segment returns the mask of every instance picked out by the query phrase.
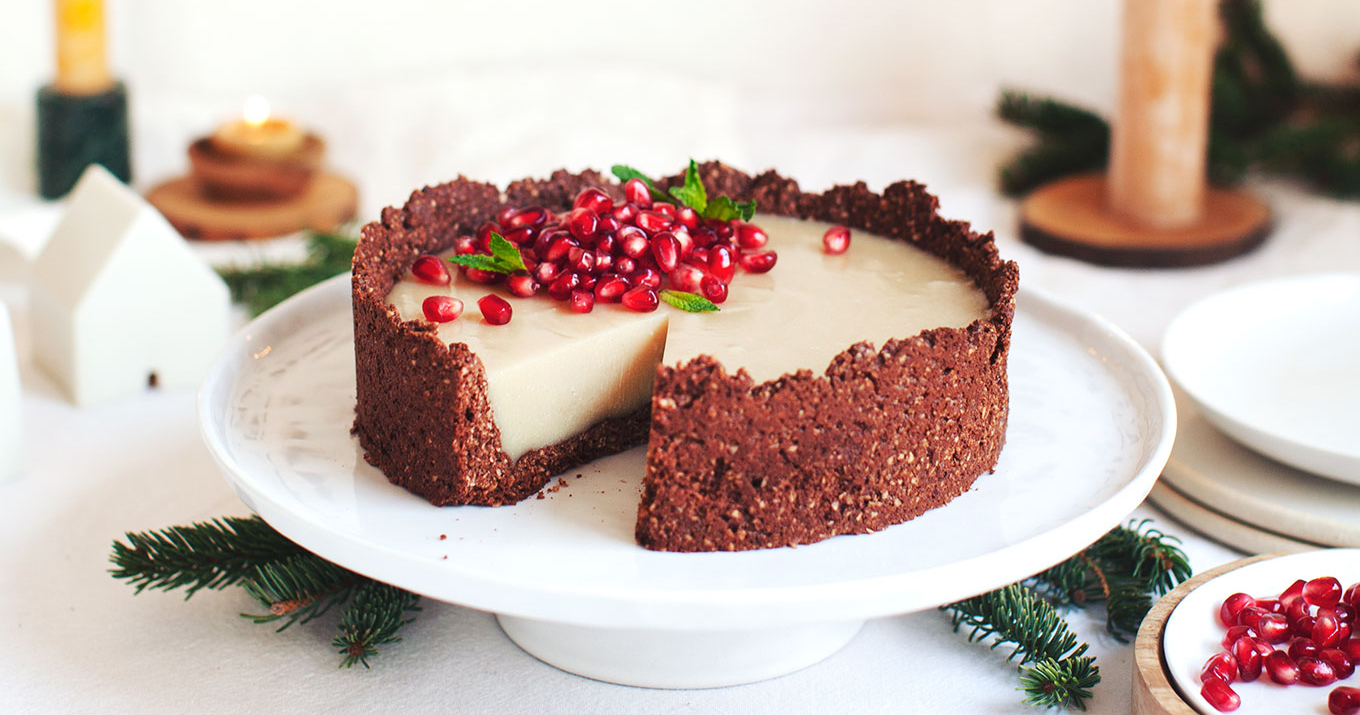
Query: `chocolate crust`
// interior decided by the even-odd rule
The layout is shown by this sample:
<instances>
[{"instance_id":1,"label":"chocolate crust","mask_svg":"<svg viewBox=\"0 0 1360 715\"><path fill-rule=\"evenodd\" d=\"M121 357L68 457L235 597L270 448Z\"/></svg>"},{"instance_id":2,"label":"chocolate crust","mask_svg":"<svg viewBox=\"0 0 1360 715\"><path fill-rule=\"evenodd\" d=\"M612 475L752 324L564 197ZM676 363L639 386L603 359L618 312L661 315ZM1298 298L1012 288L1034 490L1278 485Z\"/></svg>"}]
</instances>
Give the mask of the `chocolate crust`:
<instances>
[{"instance_id":1,"label":"chocolate crust","mask_svg":"<svg viewBox=\"0 0 1360 715\"><path fill-rule=\"evenodd\" d=\"M659 369L652 402L648 465L636 531L639 544L651 549L677 551L739 550L809 543L835 535L878 530L948 502L994 466L1004 440L1008 400L1005 367L1019 273L1014 263L1001 261L990 234L978 235L966 223L939 218L937 200L915 182L897 182L878 195L861 183L816 194L801 193L796 182L769 171L754 177L710 161L699 166L709 193L756 200L762 212L837 223L902 240L951 261L977 283L990 301L991 317L962 328L942 328L888 342L880 351L858 343L837 356L822 376L805 370L758 386L741 370L732 375L711 356ZM462 178L415 192L404 207L384 209L381 220L365 226L352 268L358 398L355 429L368 460L394 482L436 504L508 504L534 493L554 474L639 443L649 436L645 413L597 424L586 433L509 461L488 406L481 362L461 344L445 345L426 322L402 322L384 297L419 253L440 251L490 217L503 202L495 187ZM521 180L507 186L504 202L565 210L579 189L595 184L618 196L618 187L595 174L557 171L547 180ZM680 175L659 182L675 186Z\"/></svg>"}]
</instances>

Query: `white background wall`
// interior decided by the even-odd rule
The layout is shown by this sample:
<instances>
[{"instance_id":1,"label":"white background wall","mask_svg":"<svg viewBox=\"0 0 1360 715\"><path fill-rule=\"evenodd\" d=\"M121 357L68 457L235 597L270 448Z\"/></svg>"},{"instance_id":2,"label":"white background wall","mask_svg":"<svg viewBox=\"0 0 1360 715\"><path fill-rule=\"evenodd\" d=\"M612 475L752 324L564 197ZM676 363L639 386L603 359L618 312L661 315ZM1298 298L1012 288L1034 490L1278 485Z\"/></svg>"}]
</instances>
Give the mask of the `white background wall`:
<instances>
[{"instance_id":1,"label":"white background wall","mask_svg":"<svg viewBox=\"0 0 1360 715\"><path fill-rule=\"evenodd\" d=\"M494 156L497 142L542 139L549 160L584 160L608 136L610 150L644 151L649 135L693 132L698 151L739 151L740 135L772 126L889 128L915 122L983 122L1002 86L1024 87L1067 97L1104 111L1113 106L1121 0L844 0L690 0L684 3L528 0L329 0L109 0L113 65L131 87L139 184L182 170L183 141L238 113L245 95L262 92L280 109L331 137L334 162L352 172L391 172L394 186L438 179ZM33 91L52 75L52 6L46 0L5 0L0 22L0 188L20 190L31 185ZM1360 0L1268 0L1268 19L1305 73L1318 78L1357 77L1355 59L1360 50ZM413 134L428 133L431 123L446 130L413 145Z\"/></svg>"}]
</instances>

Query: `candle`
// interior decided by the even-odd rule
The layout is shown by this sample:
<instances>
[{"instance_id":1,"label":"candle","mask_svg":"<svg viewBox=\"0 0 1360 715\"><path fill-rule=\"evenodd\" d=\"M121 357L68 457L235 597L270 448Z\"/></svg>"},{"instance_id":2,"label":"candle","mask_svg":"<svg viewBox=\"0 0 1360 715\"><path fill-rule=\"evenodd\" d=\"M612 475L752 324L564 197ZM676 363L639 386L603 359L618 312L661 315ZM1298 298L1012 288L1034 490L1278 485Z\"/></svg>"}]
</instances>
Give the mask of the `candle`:
<instances>
[{"instance_id":1,"label":"candle","mask_svg":"<svg viewBox=\"0 0 1360 715\"><path fill-rule=\"evenodd\" d=\"M104 92L114 84L106 62L103 0L55 0L56 28L57 75L54 84L57 91L71 95L89 95Z\"/></svg>"},{"instance_id":2,"label":"candle","mask_svg":"<svg viewBox=\"0 0 1360 715\"><path fill-rule=\"evenodd\" d=\"M222 126L212 135L212 144L218 151L245 157L261 159L282 159L297 153L303 146L305 135L296 125L284 119L271 117L268 103L263 97L255 96L247 100L242 119Z\"/></svg>"},{"instance_id":3,"label":"candle","mask_svg":"<svg viewBox=\"0 0 1360 715\"><path fill-rule=\"evenodd\" d=\"M1140 225L1158 228L1172 228L1194 224L1203 212L1206 187L1205 170L1214 33L1214 0L1126 0L1119 107L1112 134L1108 200L1113 211Z\"/></svg>"}]
</instances>

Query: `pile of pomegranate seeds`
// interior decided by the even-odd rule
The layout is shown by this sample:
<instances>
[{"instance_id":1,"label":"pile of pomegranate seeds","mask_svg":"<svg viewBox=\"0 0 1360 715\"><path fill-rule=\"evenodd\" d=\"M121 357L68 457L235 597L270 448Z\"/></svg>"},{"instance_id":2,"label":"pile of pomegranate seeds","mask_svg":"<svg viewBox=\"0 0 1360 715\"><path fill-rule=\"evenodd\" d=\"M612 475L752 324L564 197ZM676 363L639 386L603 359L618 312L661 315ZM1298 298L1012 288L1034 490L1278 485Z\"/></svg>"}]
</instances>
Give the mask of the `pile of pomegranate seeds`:
<instances>
[{"instance_id":1,"label":"pile of pomegranate seeds","mask_svg":"<svg viewBox=\"0 0 1360 715\"><path fill-rule=\"evenodd\" d=\"M461 236L453 243L458 255L492 255L492 233L498 234L518 248L525 269L506 273L463 266L458 267L469 280L486 284L504 283L511 296L525 298L544 293L554 300L568 302L572 311L589 314L597 302L618 303L638 312L656 311L663 288L700 295L717 305L725 301L738 267L753 274L771 271L777 260L776 251L764 249L769 237L760 227L740 220L705 220L692 208L655 200L646 182L634 178L623 184L624 202L618 203L600 188L587 188L578 194L570 211L558 216L540 206L501 208L495 219L480 226L474 236ZM448 268L436 256L422 255L411 269L418 280L439 285L449 285ZM477 302L487 322L498 325L508 322L512 313L509 303L491 294ZM436 315L446 315L426 308L426 317L440 323Z\"/></svg>"},{"instance_id":2,"label":"pile of pomegranate seeds","mask_svg":"<svg viewBox=\"0 0 1360 715\"><path fill-rule=\"evenodd\" d=\"M1276 598L1256 598L1244 593L1232 594L1220 606L1219 619L1228 630L1222 642L1224 651L1212 656L1201 671L1201 695L1219 711L1225 712L1237 709L1242 701L1231 685L1234 681L1251 682L1263 675L1283 686L1298 684L1325 686L1350 677L1360 659L1360 638L1351 637L1360 605L1360 584L1353 585L1344 591L1335 577L1322 577L1306 581L1298 580ZM1360 711L1360 689L1339 686L1329 696L1329 708L1334 715L1354 715Z\"/></svg>"}]
</instances>

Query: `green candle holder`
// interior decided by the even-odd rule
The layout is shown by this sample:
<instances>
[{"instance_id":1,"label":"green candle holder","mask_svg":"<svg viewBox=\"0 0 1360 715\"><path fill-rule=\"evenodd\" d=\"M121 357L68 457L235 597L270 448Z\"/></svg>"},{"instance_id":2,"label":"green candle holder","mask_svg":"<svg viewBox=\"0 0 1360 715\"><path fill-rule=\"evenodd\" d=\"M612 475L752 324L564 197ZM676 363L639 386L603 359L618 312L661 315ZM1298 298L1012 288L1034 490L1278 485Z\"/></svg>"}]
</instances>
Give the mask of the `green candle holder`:
<instances>
[{"instance_id":1,"label":"green candle holder","mask_svg":"<svg viewBox=\"0 0 1360 715\"><path fill-rule=\"evenodd\" d=\"M69 192L89 164L99 163L125 183L131 181L131 172L126 87L119 81L103 92L89 95L64 94L50 85L39 90L37 98L38 140L37 162L40 195L48 199L57 199Z\"/></svg>"}]
</instances>

